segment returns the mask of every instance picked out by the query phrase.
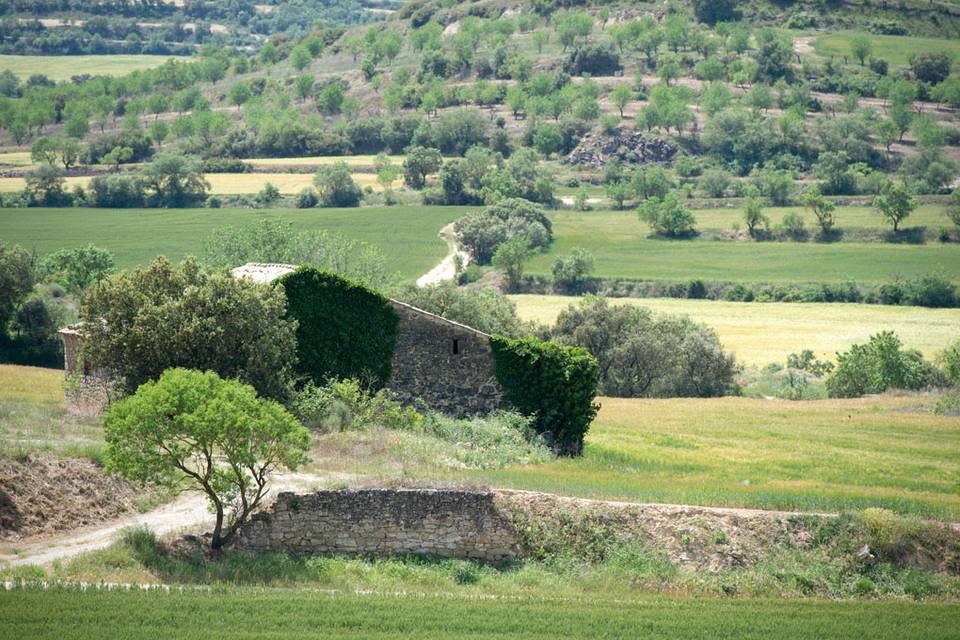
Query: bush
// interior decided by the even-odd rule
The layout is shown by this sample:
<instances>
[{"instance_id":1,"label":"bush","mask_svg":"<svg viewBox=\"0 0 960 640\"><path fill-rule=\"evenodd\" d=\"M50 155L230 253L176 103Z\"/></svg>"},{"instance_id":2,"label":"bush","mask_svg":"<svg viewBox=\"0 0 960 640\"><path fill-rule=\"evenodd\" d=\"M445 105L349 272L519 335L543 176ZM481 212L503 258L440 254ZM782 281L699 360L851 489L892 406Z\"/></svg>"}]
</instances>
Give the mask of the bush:
<instances>
[{"instance_id":1,"label":"bush","mask_svg":"<svg viewBox=\"0 0 960 640\"><path fill-rule=\"evenodd\" d=\"M647 222L656 234L671 238L678 238L689 237L695 234L695 227L696 219L692 213L681 201L676 193L669 193L665 198L651 198L642 203L637 211L641 220Z\"/></svg>"},{"instance_id":2,"label":"bush","mask_svg":"<svg viewBox=\"0 0 960 640\"><path fill-rule=\"evenodd\" d=\"M527 235L530 248L541 249L548 247L552 241L552 224L541 207L533 202L518 198L510 198L476 213L470 214L456 221L455 227L461 246L470 253L475 262L479 264L488 264L499 246L512 238Z\"/></svg>"},{"instance_id":3,"label":"bush","mask_svg":"<svg viewBox=\"0 0 960 640\"><path fill-rule=\"evenodd\" d=\"M315 207L319 201L316 191L311 187L306 187L297 194L295 201L295 206L302 209Z\"/></svg>"},{"instance_id":4,"label":"bush","mask_svg":"<svg viewBox=\"0 0 960 640\"><path fill-rule=\"evenodd\" d=\"M442 317L474 328L486 333L517 337L527 332L516 313L516 308L513 302L493 288L461 288L450 282L423 287L408 286L400 295L401 300L418 308Z\"/></svg>"},{"instance_id":5,"label":"bush","mask_svg":"<svg viewBox=\"0 0 960 640\"><path fill-rule=\"evenodd\" d=\"M793 240L798 242L805 241L808 235L803 217L799 213L793 212L788 212L783 218L781 226L786 236Z\"/></svg>"},{"instance_id":6,"label":"bush","mask_svg":"<svg viewBox=\"0 0 960 640\"><path fill-rule=\"evenodd\" d=\"M938 357L938 361L951 385L960 386L960 338L953 341Z\"/></svg>"},{"instance_id":7,"label":"bush","mask_svg":"<svg viewBox=\"0 0 960 640\"><path fill-rule=\"evenodd\" d=\"M314 181L318 194L320 204L325 207L354 207L359 206L363 195L362 191L352 178L352 173L348 165L342 160L329 165L323 166L317 171Z\"/></svg>"},{"instance_id":8,"label":"bush","mask_svg":"<svg viewBox=\"0 0 960 640\"><path fill-rule=\"evenodd\" d=\"M600 381L602 394L623 397L710 397L723 395L734 388L734 379L738 369L733 357L724 352L714 331L683 316L653 317L648 310L624 305L611 306L605 298L589 296L576 305L572 305L560 313L552 332L552 337L560 342L585 348L597 359L602 373Z\"/></svg>"},{"instance_id":9,"label":"bush","mask_svg":"<svg viewBox=\"0 0 960 640\"><path fill-rule=\"evenodd\" d=\"M936 383L938 377L931 365L923 360L919 352L901 349L902 344L893 332L887 331L873 335L866 345L854 344L848 352L838 354L836 367L831 373L826 382L828 392L831 397L857 397L870 393L881 393L889 389L917 390Z\"/></svg>"},{"instance_id":10,"label":"bush","mask_svg":"<svg viewBox=\"0 0 960 640\"><path fill-rule=\"evenodd\" d=\"M936 274L927 274L905 282L903 289L903 296L901 304L938 308L950 308L958 306L957 288L944 276Z\"/></svg>"},{"instance_id":11,"label":"bush","mask_svg":"<svg viewBox=\"0 0 960 640\"><path fill-rule=\"evenodd\" d=\"M584 248L576 248L569 254L558 256L554 261L551 268L554 285L559 288L567 290L573 290L579 287L588 277L594 266L594 256Z\"/></svg>"},{"instance_id":12,"label":"bush","mask_svg":"<svg viewBox=\"0 0 960 640\"><path fill-rule=\"evenodd\" d=\"M330 379L358 378L372 388L378 388L386 383L390 375L392 357L396 341L398 316L387 299L361 284L347 280L335 274L309 267L302 267L276 280L276 284L285 292L287 301L287 317L297 321L296 337L297 347L297 371L317 383L323 383Z\"/></svg>"},{"instance_id":13,"label":"bush","mask_svg":"<svg viewBox=\"0 0 960 640\"><path fill-rule=\"evenodd\" d=\"M565 346L555 342L545 342L532 338L512 339L501 336L491 336L491 343L497 380L505 391L505 400L523 414L534 417L534 428L558 455L576 456L582 453L584 437L599 408L593 401L596 395L599 376L597 361L584 349Z\"/></svg>"},{"instance_id":14,"label":"bush","mask_svg":"<svg viewBox=\"0 0 960 640\"><path fill-rule=\"evenodd\" d=\"M610 76L623 69L619 55L611 43L601 42L597 43L589 43L574 50L565 65L564 70L568 73L574 75L581 75L587 73L593 76Z\"/></svg>"},{"instance_id":15,"label":"bush","mask_svg":"<svg viewBox=\"0 0 960 640\"><path fill-rule=\"evenodd\" d=\"M46 256L41 260L38 266L38 273L46 280L60 283L72 292L79 293L106 277L114 269L114 260L112 254L91 244L81 248L71 249L62 249Z\"/></svg>"},{"instance_id":16,"label":"bush","mask_svg":"<svg viewBox=\"0 0 960 640\"><path fill-rule=\"evenodd\" d=\"M314 431L341 431L379 427L391 429L409 430L417 428L423 419L412 407L405 407L395 399L389 390L381 389L374 392L364 387L359 380L353 378L341 380L332 379L320 387L311 381L295 395L291 404L292 411L304 426Z\"/></svg>"},{"instance_id":17,"label":"bush","mask_svg":"<svg viewBox=\"0 0 960 640\"><path fill-rule=\"evenodd\" d=\"M99 175L93 177L88 184L86 199L91 206L105 208L135 208L145 206L146 201L145 184L139 176L133 175Z\"/></svg>"}]
</instances>

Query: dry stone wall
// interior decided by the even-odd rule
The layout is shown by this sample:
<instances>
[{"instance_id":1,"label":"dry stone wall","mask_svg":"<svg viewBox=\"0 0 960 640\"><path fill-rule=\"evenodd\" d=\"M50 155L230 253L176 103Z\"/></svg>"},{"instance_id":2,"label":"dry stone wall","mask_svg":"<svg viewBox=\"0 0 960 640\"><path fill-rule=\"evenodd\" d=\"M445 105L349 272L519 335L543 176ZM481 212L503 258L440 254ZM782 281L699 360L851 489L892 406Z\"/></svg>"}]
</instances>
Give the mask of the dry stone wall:
<instances>
[{"instance_id":1,"label":"dry stone wall","mask_svg":"<svg viewBox=\"0 0 960 640\"><path fill-rule=\"evenodd\" d=\"M297 553L335 553L380 556L396 554L412 554L497 561L515 558L520 554L514 526L495 508L493 492L413 489L365 489L358 490L322 491L304 495L280 493L270 509L257 514L241 528L235 544L237 548L260 552L279 550Z\"/></svg>"},{"instance_id":2,"label":"dry stone wall","mask_svg":"<svg viewBox=\"0 0 960 640\"><path fill-rule=\"evenodd\" d=\"M455 417L490 413L500 407L503 391L495 377L494 363L488 335L482 332L396 301L390 301L398 315L397 340L391 364L391 376L386 386L398 394L402 402L413 403L420 399L434 409Z\"/></svg>"}]
</instances>

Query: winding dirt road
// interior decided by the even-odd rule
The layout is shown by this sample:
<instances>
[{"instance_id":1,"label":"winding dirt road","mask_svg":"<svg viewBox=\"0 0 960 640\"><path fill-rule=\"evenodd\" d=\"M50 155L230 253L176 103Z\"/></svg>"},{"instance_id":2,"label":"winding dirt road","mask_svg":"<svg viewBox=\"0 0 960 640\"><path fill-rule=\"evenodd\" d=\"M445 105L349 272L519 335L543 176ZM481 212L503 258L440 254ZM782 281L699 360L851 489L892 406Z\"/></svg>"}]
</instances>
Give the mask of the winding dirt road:
<instances>
[{"instance_id":1,"label":"winding dirt road","mask_svg":"<svg viewBox=\"0 0 960 640\"><path fill-rule=\"evenodd\" d=\"M460 256L463 267L469 263L470 255L458 248L456 242L456 234L454 230L454 223L450 223L441 229L438 235L446 241L448 246L448 253L442 261L416 281L417 287L424 287L456 278L456 257Z\"/></svg>"}]
</instances>

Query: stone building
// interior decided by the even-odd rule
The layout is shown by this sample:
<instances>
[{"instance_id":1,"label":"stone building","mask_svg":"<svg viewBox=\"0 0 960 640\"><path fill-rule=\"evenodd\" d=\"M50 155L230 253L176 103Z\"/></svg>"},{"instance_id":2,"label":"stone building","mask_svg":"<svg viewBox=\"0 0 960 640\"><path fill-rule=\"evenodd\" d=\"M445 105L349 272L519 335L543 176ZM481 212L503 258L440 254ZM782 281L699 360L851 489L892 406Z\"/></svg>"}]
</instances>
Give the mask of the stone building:
<instances>
[{"instance_id":1,"label":"stone building","mask_svg":"<svg viewBox=\"0 0 960 640\"><path fill-rule=\"evenodd\" d=\"M391 374L386 386L396 393L404 403L422 401L432 408L455 417L488 413L500 407L503 392L495 377L492 353L488 334L395 300L389 300L398 317L396 344L391 362ZM268 283L295 270L297 265L250 263L232 270L233 277L250 279L262 283ZM82 333L77 327L69 327L61 331L65 347L65 368L69 377L76 372ZM331 308L330 313L335 314L337 309Z\"/></svg>"}]
</instances>

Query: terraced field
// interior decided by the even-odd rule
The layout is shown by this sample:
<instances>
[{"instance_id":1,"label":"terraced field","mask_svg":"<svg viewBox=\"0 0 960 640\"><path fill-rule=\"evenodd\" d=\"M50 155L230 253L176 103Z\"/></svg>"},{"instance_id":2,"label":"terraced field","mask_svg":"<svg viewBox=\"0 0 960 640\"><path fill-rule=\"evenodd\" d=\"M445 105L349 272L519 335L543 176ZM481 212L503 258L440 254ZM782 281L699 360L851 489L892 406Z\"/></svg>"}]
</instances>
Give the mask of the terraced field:
<instances>
[{"instance_id":1,"label":"terraced field","mask_svg":"<svg viewBox=\"0 0 960 640\"><path fill-rule=\"evenodd\" d=\"M23 80L34 74L43 74L53 80L69 80L72 76L85 74L119 76L133 71L157 67L173 56L157 55L113 54L115 55L52 55L48 56L30 55L0 55L0 70L8 69Z\"/></svg>"}]
</instances>

